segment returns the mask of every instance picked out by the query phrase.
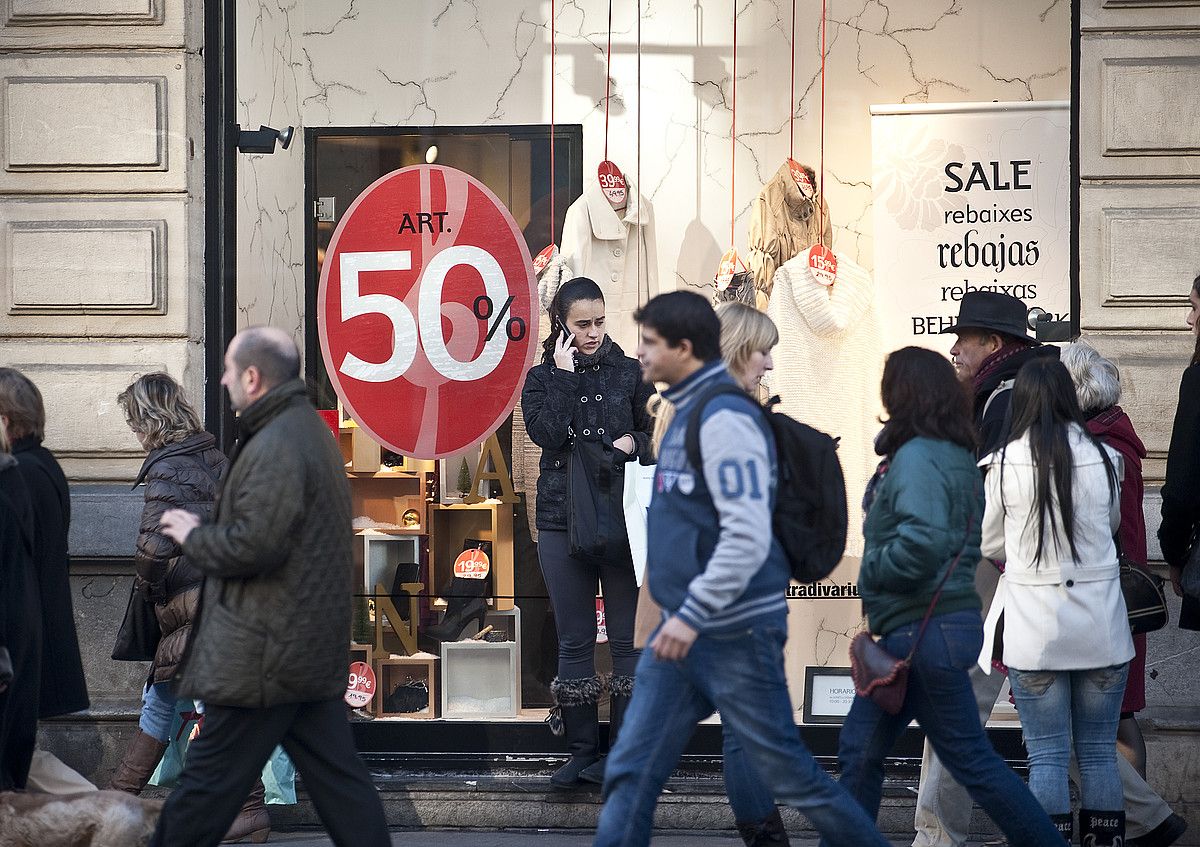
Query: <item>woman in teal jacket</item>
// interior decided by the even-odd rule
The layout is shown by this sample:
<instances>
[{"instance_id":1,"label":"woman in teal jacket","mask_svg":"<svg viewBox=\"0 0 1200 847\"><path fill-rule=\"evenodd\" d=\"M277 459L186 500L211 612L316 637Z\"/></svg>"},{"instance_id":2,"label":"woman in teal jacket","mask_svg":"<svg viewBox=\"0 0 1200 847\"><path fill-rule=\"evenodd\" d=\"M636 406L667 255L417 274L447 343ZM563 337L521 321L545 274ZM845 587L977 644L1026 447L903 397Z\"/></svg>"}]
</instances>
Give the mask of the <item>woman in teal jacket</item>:
<instances>
[{"instance_id":1,"label":"woman in teal jacket","mask_svg":"<svg viewBox=\"0 0 1200 847\"><path fill-rule=\"evenodd\" d=\"M1062 839L1025 785L995 752L980 723L967 671L978 656L982 641L981 603L974 589L974 571L980 557L980 526L983 513L982 482L974 457L975 438L968 401L948 360L933 351L909 346L888 356L880 388L887 419L875 448L884 458L869 485L865 501L865 547L858 585L871 630L887 652L896 657L909 656L926 612L949 568L954 567L943 587L919 647L913 654L905 702L897 715L888 715L869 698L856 697L840 735L841 783L872 816L878 814L883 776L883 761L911 719L918 720L945 766L1015 845L1062 845Z\"/></svg>"}]
</instances>

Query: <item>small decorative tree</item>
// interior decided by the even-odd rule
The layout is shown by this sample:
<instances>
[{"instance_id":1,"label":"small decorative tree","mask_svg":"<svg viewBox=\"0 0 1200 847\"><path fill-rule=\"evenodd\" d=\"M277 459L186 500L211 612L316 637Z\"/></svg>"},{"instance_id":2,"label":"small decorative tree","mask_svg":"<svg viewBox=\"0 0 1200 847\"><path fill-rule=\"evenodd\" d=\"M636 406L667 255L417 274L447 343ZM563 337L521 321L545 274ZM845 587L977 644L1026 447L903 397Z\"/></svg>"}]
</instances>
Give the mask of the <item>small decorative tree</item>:
<instances>
[{"instance_id":1,"label":"small decorative tree","mask_svg":"<svg viewBox=\"0 0 1200 847\"><path fill-rule=\"evenodd\" d=\"M461 463L458 475L458 479L457 483L459 492L465 497L471 491L471 473L465 456Z\"/></svg>"}]
</instances>

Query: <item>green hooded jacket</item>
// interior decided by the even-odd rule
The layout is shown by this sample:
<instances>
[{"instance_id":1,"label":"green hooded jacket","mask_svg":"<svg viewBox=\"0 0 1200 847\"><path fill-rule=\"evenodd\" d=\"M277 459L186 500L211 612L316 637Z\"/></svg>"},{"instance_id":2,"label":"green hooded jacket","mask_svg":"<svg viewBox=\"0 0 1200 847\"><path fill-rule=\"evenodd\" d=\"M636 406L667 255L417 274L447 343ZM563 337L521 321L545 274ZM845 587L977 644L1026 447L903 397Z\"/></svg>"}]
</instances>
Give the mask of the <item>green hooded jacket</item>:
<instances>
[{"instance_id":1,"label":"green hooded jacket","mask_svg":"<svg viewBox=\"0 0 1200 847\"><path fill-rule=\"evenodd\" d=\"M882 636L905 624L922 619L943 575L961 552L961 560L946 583L933 615L982 607L973 583L980 558L981 523L984 507L982 477L971 452L950 442L919 437L906 442L892 457L888 471L880 483L864 526L865 548L859 576L859 591L872 633Z\"/></svg>"}]
</instances>

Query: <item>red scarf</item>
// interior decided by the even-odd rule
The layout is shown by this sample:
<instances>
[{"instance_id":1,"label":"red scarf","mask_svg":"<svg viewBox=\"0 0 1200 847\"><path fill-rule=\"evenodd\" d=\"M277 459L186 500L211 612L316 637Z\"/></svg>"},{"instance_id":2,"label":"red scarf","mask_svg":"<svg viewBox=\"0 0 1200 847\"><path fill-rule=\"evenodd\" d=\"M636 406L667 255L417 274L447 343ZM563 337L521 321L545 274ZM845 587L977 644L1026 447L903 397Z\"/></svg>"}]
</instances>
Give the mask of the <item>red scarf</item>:
<instances>
[{"instance_id":1,"label":"red scarf","mask_svg":"<svg viewBox=\"0 0 1200 847\"><path fill-rule=\"evenodd\" d=\"M1003 363L1012 356L1038 345L1034 342L1022 339L1010 341L1005 344L998 350L985 358L973 380L973 390L977 396L987 381L1000 370Z\"/></svg>"}]
</instances>

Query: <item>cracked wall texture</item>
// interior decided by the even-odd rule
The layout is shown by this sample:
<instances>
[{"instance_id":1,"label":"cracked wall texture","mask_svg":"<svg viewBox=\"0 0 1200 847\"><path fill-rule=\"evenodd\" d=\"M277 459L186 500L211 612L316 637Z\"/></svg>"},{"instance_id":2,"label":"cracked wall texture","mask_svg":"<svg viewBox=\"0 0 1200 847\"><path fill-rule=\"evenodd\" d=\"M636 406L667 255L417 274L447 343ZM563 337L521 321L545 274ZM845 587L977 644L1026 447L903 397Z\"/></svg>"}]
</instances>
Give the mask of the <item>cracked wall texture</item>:
<instances>
[{"instance_id":1,"label":"cracked wall texture","mask_svg":"<svg viewBox=\"0 0 1200 847\"><path fill-rule=\"evenodd\" d=\"M242 0L238 6L238 102L242 126L413 126L548 123L550 116L549 0ZM729 239L733 161L736 246L746 255L746 215L753 198L789 153L789 113L794 114L795 156L815 166L820 162L820 30L816 4L801 4L796 24L795 101L790 109L791 4L783 0L738 0L738 140L732 152L730 138L732 1L642 0L641 182L657 207L659 278L695 288L708 285ZM947 0L834 0L829 6L825 155L827 193L833 217L836 249L872 268L869 105L877 103L1068 99L1069 91L1070 5L1053 0L999 4ZM239 316L242 324L266 322L303 334L303 145L300 133L289 151L239 157ZM583 124L585 178L604 155L606 0L558 0L556 121ZM638 172L638 109L635 2L614 4L609 156L633 178Z\"/></svg>"}]
</instances>

